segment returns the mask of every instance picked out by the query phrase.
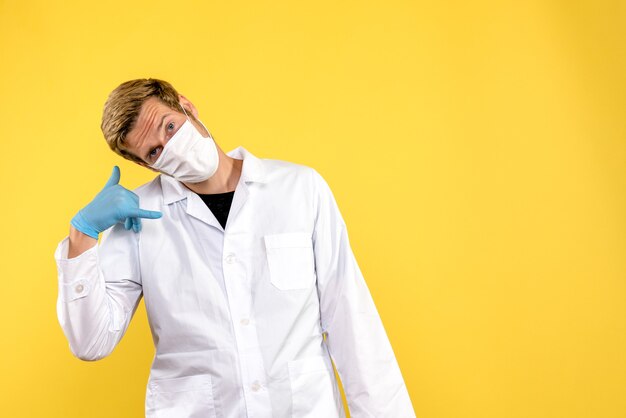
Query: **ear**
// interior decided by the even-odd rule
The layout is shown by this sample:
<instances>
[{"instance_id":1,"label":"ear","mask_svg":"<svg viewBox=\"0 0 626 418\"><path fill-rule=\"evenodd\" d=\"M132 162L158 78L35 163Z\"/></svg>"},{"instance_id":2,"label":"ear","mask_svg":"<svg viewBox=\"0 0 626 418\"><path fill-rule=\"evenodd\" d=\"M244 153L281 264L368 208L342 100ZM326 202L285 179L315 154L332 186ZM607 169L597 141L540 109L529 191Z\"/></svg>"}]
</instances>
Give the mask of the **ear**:
<instances>
[{"instance_id":1,"label":"ear","mask_svg":"<svg viewBox=\"0 0 626 418\"><path fill-rule=\"evenodd\" d=\"M195 118L198 119L198 112L195 106L186 98L182 95L179 94L179 100L182 106L183 105L186 109L190 110Z\"/></svg>"}]
</instances>

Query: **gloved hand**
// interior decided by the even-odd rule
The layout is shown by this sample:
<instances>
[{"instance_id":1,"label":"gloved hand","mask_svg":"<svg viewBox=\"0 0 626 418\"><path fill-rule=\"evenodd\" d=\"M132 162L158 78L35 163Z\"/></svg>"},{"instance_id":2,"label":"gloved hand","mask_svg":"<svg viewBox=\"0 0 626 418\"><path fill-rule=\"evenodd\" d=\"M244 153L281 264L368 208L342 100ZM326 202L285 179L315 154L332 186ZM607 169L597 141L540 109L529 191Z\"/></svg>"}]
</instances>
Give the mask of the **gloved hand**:
<instances>
[{"instance_id":1,"label":"gloved hand","mask_svg":"<svg viewBox=\"0 0 626 418\"><path fill-rule=\"evenodd\" d=\"M76 214L70 222L76 229L93 238L97 239L99 233L111 227L119 222L124 222L124 225L127 230L133 229L136 233L141 230L141 225L140 218L156 219L162 216L162 212L145 210L139 208L139 197L131 191L118 184L120 179L120 171L118 166L114 166L112 174L102 190L98 193L90 203Z\"/></svg>"}]
</instances>

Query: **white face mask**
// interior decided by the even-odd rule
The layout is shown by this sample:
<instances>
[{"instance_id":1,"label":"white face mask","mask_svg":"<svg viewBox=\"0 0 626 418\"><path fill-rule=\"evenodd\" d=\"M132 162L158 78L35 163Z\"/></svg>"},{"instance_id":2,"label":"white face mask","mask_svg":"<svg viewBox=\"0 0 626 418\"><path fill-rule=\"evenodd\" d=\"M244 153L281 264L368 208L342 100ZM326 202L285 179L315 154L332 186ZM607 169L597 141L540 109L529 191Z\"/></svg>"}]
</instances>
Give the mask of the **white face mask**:
<instances>
[{"instance_id":1,"label":"white face mask","mask_svg":"<svg viewBox=\"0 0 626 418\"><path fill-rule=\"evenodd\" d=\"M192 124L188 118L185 122L163 148L159 157L150 167L173 177L180 182L196 183L204 181L211 177L216 171L219 163L219 159L217 147L210 133L206 139ZM183 107L183 112L186 113Z\"/></svg>"}]
</instances>

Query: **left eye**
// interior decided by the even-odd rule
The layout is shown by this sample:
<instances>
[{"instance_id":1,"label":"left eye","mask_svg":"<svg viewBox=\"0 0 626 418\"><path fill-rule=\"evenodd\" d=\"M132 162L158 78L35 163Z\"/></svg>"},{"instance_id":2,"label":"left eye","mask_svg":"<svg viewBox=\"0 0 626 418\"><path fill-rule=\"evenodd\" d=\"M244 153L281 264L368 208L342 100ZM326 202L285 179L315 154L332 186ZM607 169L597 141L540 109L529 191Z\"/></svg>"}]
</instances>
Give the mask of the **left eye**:
<instances>
[{"instance_id":1,"label":"left eye","mask_svg":"<svg viewBox=\"0 0 626 418\"><path fill-rule=\"evenodd\" d=\"M156 148L151 150L149 154L150 159L151 158L154 158L156 156L159 149L159 147Z\"/></svg>"},{"instance_id":2,"label":"left eye","mask_svg":"<svg viewBox=\"0 0 626 418\"><path fill-rule=\"evenodd\" d=\"M174 128L174 124L175 123L171 122L167 125L167 129L169 130L173 130Z\"/></svg>"}]
</instances>

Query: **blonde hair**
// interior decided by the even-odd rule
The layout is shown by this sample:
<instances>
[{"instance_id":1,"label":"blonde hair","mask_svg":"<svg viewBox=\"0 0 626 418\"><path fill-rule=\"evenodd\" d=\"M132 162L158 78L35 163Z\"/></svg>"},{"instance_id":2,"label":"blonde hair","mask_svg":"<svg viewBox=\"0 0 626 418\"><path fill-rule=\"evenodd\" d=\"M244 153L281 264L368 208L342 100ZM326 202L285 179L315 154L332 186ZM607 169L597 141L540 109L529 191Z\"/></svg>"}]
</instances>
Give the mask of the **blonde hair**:
<instances>
[{"instance_id":1,"label":"blonde hair","mask_svg":"<svg viewBox=\"0 0 626 418\"><path fill-rule=\"evenodd\" d=\"M138 79L127 81L121 84L110 93L104 105L101 125L101 129L110 148L119 155L129 160L140 163L145 163L142 159L129 152L125 142L126 136L134 127L143 104L149 97L156 97L173 110L180 112L179 94L171 84L162 80L150 78L146 79ZM190 116L192 111L187 110Z\"/></svg>"}]
</instances>

